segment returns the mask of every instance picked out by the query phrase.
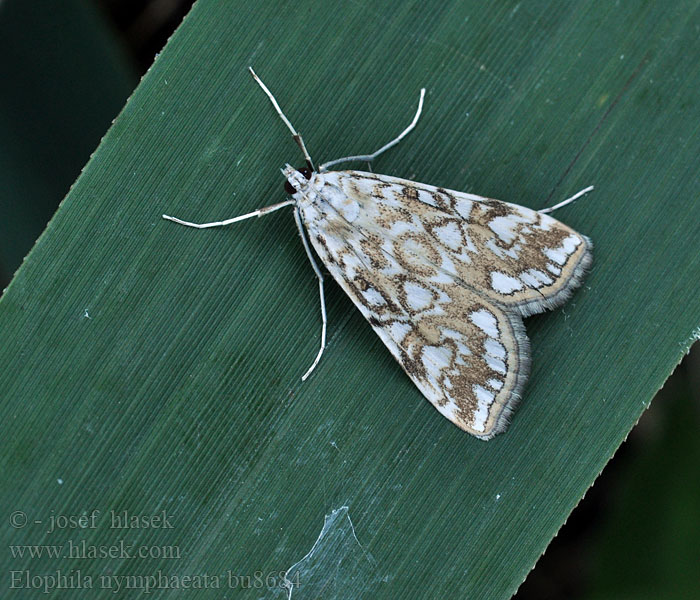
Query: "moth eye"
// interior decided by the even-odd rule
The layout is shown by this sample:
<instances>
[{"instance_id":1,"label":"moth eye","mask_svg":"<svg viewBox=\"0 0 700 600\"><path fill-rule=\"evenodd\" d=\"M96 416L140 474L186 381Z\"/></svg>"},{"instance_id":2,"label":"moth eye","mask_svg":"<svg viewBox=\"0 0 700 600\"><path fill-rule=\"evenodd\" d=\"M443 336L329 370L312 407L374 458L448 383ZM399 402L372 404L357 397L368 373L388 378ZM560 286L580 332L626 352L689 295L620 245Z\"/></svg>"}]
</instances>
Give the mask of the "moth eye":
<instances>
[{"instance_id":1,"label":"moth eye","mask_svg":"<svg viewBox=\"0 0 700 600\"><path fill-rule=\"evenodd\" d=\"M293 186L287 179L284 184L284 188L287 193L291 195L294 195L297 191Z\"/></svg>"},{"instance_id":2,"label":"moth eye","mask_svg":"<svg viewBox=\"0 0 700 600\"><path fill-rule=\"evenodd\" d=\"M310 180L312 176L312 171L308 168L304 167L297 170L308 180Z\"/></svg>"}]
</instances>

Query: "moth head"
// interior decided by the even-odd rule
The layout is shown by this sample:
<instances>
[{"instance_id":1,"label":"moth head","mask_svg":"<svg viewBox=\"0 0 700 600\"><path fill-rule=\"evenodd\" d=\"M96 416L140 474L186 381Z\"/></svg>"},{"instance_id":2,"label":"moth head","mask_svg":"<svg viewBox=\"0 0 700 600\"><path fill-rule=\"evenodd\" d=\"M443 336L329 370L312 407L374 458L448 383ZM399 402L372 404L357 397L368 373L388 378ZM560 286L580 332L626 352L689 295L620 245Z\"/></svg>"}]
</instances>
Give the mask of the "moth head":
<instances>
[{"instance_id":1,"label":"moth head","mask_svg":"<svg viewBox=\"0 0 700 600\"><path fill-rule=\"evenodd\" d=\"M307 187L308 183L314 173L307 167L296 169L287 164L282 171L286 179L284 186L287 193L293 195L300 191L302 191Z\"/></svg>"}]
</instances>

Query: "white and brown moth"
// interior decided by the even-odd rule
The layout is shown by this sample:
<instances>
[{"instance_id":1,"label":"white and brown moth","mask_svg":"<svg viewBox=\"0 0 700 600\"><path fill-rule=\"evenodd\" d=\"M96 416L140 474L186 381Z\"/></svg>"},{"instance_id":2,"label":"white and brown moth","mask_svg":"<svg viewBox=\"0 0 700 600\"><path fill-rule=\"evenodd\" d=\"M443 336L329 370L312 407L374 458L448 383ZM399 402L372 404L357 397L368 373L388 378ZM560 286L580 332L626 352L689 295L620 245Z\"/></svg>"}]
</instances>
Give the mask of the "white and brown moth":
<instances>
[{"instance_id":1,"label":"white and brown moth","mask_svg":"<svg viewBox=\"0 0 700 600\"><path fill-rule=\"evenodd\" d=\"M346 157L325 163L316 170L300 136L280 108L272 94L251 68L250 72L267 95L304 154L307 168L296 169L288 165L282 170L291 199L226 221L198 224L163 215L166 219L197 228L222 226L291 206L307 253L319 281L322 318L321 348L304 380L318 363L325 347L327 323L321 272L314 259L309 244L425 397L452 423L484 441L505 430L508 418L521 397L529 372L529 344L522 318L562 305L579 285L592 260L591 240L546 214L584 195L592 186L551 208L538 211L514 204L398 178L361 171L328 171L328 167L345 161L370 161L395 144L416 126L422 107L425 90L421 90L420 103L412 123L396 138L371 155Z\"/></svg>"}]
</instances>

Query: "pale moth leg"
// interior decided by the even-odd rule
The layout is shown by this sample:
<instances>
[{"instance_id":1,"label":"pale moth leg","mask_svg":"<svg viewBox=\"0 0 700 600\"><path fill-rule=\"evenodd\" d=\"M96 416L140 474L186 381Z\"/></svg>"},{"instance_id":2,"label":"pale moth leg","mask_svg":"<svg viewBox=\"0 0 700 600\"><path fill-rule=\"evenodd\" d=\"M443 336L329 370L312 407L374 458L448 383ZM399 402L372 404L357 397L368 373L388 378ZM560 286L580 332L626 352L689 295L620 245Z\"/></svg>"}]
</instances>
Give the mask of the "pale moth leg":
<instances>
[{"instance_id":1,"label":"pale moth leg","mask_svg":"<svg viewBox=\"0 0 700 600\"><path fill-rule=\"evenodd\" d=\"M294 210L295 219L306 253L308 258L318 279L322 321L322 328L320 348L316 357L311 366L302 377L302 381L306 380L318 364L324 351L326 342L327 320L324 291L324 278L317 264L314 259L304 231L298 206Z\"/></svg>"},{"instance_id":2,"label":"pale moth leg","mask_svg":"<svg viewBox=\"0 0 700 600\"><path fill-rule=\"evenodd\" d=\"M295 204L295 200L288 200L283 202L258 209L252 212L229 219L222 221L203 223L195 223L186 221L164 214L162 216L163 218L185 226L201 229L228 225L237 222L254 217L259 217L287 206Z\"/></svg>"},{"instance_id":3,"label":"pale moth leg","mask_svg":"<svg viewBox=\"0 0 700 600\"><path fill-rule=\"evenodd\" d=\"M593 190L595 186L590 186L578 192L571 197L551 207L539 210L538 212L542 214L550 213L571 203L587 193Z\"/></svg>"},{"instance_id":4,"label":"pale moth leg","mask_svg":"<svg viewBox=\"0 0 700 600\"><path fill-rule=\"evenodd\" d=\"M322 322L321 346L317 355L311 366L302 377L302 381L306 380L318 364L325 349L327 326L327 317L324 293L324 283L323 276L313 257L304 232L300 216L298 207L295 207L294 213L295 219L307 256L318 279L321 308ZM295 200L289 200L284 202L259 209L249 213L223 221L204 223L194 223L186 221L168 215L162 214L163 218L185 226L201 229L227 225L253 217L258 217L268 213L290 205L296 204Z\"/></svg>"},{"instance_id":5,"label":"pale moth leg","mask_svg":"<svg viewBox=\"0 0 700 600\"><path fill-rule=\"evenodd\" d=\"M322 274L311 253L302 225L298 207L295 207L294 216L308 258L317 277L319 282L319 286L322 320L321 347L312 365L302 377L302 381L305 381L318 364L325 349L327 325L327 317L325 303L323 278ZM262 208L252 212L230 219L222 221L206 223L194 223L186 221L167 215L163 214L163 218L179 224L200 229L227 225L253 217L258 217L268 213L296 203L293 199L281 203Z\"/></svg>"},{"instance_id":6,"label":"pale moth leg","mask_svg":"<svg viewBox=\"0 0 700 600\"><path fill-rule=\"evenodd\" d=\"M395 145L411 131L414 129L422 111L423 103L426 89L422 88L420 92L419 104L415 115L409 126L400 134L394 139L373 153L368 155L361 155L345 157L333 160L320 165L319 172L323 172L331 166L344 162L356 161L361 162L366 162L370 163L375 158Z\"/></svg>"}]
</instances>

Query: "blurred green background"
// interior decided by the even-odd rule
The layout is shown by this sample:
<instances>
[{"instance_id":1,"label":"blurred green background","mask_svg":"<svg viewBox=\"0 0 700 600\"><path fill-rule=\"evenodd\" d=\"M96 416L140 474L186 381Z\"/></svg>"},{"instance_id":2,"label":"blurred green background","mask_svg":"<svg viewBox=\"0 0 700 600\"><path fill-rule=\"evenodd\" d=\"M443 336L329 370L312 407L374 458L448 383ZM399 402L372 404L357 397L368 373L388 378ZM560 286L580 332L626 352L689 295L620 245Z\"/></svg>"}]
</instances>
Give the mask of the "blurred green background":
<instances>
[{"instance_id":1,"label":"blurred green background","mask_svg":"<svg viewBox=\"0 0 700 600\"><path fill-rule=\"evenodd\" d=\"M185 0L118 1L114 0L7 0L0 4L0 190L0 284L4 289L63 198L142 75L193 3ZM700 563L700 479L697 467L700 457L700 408L698 343L658 394L654 403L567 522L516 595L517 599L699 598L698 567Z\"/></svg>"}]
</instances>

